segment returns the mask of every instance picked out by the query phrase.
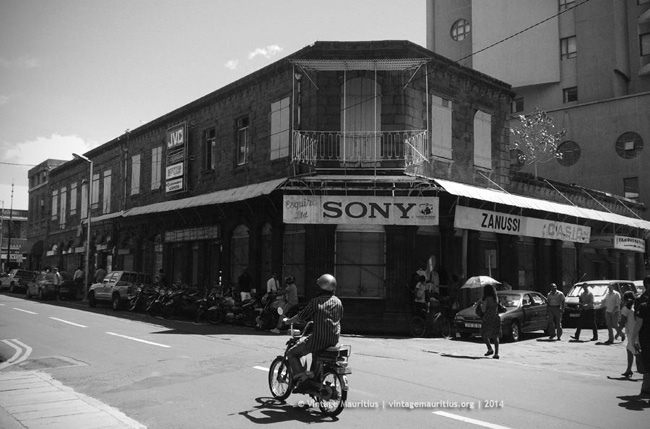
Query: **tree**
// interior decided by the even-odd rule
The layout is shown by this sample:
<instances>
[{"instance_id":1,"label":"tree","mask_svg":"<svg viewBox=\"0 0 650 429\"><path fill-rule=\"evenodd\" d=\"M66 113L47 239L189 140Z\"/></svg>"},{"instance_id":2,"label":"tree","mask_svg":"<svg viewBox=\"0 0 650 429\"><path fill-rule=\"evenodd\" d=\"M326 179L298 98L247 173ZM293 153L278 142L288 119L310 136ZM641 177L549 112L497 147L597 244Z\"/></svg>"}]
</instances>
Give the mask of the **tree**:
<instances>
[{"instance_id":1,"label":"tree","mask_svg":"<svg viewBox=\"0 0 650 429\"><path fill-rule=\"evenodd\" d=\"M538 164L547 162L554 159L561 159L562 155L558 150L558 144L566 133L564 130L554 134L554 126L552 118L538 108L530 115L519 115L520 122L519 127L510 129L511 134L516 138L510 147L517 151L519 162L529 165L533 164L535 178L538 178Z\"/></svg>"}]
</instances>

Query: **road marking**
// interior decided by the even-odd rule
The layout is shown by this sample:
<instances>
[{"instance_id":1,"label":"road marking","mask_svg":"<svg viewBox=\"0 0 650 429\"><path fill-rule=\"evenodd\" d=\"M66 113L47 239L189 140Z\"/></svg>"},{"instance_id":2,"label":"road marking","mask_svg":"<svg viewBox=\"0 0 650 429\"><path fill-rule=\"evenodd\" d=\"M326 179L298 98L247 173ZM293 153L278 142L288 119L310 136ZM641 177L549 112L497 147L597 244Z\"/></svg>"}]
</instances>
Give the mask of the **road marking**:
<instances>
[{"instance_id":1,"label":"road marking","mask_svg":"<svg viewBox=\"0 0 650 429\"><path fill-rule=\"evenodd\" d=\"M438 415L446 417L481 426L494 429L510 429L510 428L503 426L485 422L478 420L461 416L446 412L442 411L436 411L432 413Z\"/></svg>"},{"instance_id":2,"label":"road marking","mask_svg":"<svg viewBox=\"0 0 650 429\"><path fill-rule=\"evenodd\" d=\"M23 343L16 339L10 340L1 340L6 344L10 346L17 352L9 359L7 361L0 364L0 370L12 365L20 363L27 359L31 354L32 348ZM23 356L20 356L22 351L24 350Z\"/></svg>"},{"instance_id":3,"label":"road marking","mask_svg":"<svg viewBox=\"0 0 650 429\"><path fill-rule=\"evenodd\" d=\"M127 339L152 345L153 345L166 348L170 348L171 346L158 343L152 342L145 340L132 337L119 334L110 332L106 332L107 334Z\"/></svg>"},{"instance_id":4,"label":"road marking","mask_svg":"<svg viewBox=\"0 0 650 429\"><path fill-rule=\"evenodd\" d=\"M259 366L255 366L252 368L268 372L269 370L269 368Z\"/></svg>"},{"instance_id":5,"label":"road marking","mask_svg":"<svg viewBox=\"0 0 650 429\"><path fill-rule=\"evenodd\" d=\"M53 317L50 317L50 319L54 320L68 324L79 327L86 328L87 328L87 326L79 324L61 319Z\"/></svg>"},{"instance_id":6,"label":"road marking","mask_svg":"<svg viewBox=\"0 0 650 429\"><path fill-rule=\"evenodd\" d=\"M31 314L35 315L39 314L31 311L30 311L18 308L12 308L15 310Z\"/></svg>"}]
</instances>

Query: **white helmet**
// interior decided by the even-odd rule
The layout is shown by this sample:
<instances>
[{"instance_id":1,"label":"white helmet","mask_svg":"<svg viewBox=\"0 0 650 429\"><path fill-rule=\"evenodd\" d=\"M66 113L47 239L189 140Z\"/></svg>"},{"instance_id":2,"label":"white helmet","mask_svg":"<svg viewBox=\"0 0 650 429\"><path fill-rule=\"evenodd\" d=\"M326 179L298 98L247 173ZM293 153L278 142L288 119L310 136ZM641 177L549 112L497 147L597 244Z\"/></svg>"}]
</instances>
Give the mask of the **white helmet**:
<instances>
[{"instance_id":1,"label":"white helmet","mask_svg":"<svg viewBox=\"0 0 650 429\"><path fill-rule=\"evenodd\" d=\"M324 274L317 279L317 283L321 289L327 291L331 292L335 292L337 283L335 277L329 274Z\"/></svg>"}]
</instances>

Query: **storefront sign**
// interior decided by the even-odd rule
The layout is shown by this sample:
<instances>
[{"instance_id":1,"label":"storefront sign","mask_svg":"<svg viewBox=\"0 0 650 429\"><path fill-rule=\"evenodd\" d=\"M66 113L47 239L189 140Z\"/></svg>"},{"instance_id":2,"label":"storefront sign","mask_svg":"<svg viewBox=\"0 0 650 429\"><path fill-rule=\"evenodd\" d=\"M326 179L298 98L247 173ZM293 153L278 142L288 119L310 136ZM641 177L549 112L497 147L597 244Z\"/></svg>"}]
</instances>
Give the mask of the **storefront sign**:
<instances>
[{"instance_id":1,"label":"storefront sign","mask_svg":"<svg viewBox=\"0 0 650 429\"><path fill-rule=\"evenodd\" d=\"M435 197L393 197L371 196L288 196L284 195L283 218L285 223L308 224L358 224L409 225L438 225L439 198Z\"/></svg>"},{"instance_id":2,"label":"storefront sign","mask_svg":"<svg viewBox=\"0 0 650 429\"><path fill-rule=\"evenodd\" d=\"M164 241L168 243L171 242L183 242L199 240L218 239L221 237L221 232L220 225L212 225L203 227L166 231L164 234ZM162 252L162 245L160 249Z\"/></svg>"},{"instance_id":3,"label":"storefront sign","mask_svg":"<svg viewBox=\"0 0 650 429\"><path fill-rule=\"evenodd\" d=\"M458 228L492 232L504 234L542 238L583 243L589 243L591 227L535 218L525 217L461 206L457 206L455 215L454 226Z\"/></svg>"},{"instance_id":4,"label":"storefront sign","mask_svg":"<svg viewBox=\"0 0 650 429\"><path fill-rule=\"evenodd\" d=\"M187 190L187 154L188 150L187 131L186 123L182 123L168 129L166 135L166 176L165 189L167 194L181 192Z\"/></svg>"},{"instance_id":5,"label":"storefront sign","mask_svg":"<svg viewBox=\"0 0 650 429\"><path fill-rule=\"evenodd\" d=\"M623 250L642 253L645 253L645 242L643 239L616 235L599 235L591 237L590 246L598 248L603 248Z\"/></svg>"}]
</instances>

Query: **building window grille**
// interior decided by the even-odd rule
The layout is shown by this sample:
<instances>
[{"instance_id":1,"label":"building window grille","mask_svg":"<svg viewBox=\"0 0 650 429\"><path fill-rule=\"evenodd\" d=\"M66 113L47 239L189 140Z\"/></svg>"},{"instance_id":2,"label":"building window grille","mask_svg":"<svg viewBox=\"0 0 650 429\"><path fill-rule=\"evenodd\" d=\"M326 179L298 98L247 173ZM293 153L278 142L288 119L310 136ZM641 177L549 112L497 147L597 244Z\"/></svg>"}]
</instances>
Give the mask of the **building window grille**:
<instances>
[{"instance_id":1,"label":"building window grille","mask_svg":"<svg viewBox=\"0 0 650 429\"><path fill-rule=\"evenodd\" d=\"M247 163L248 159L248 153L249 131L249 117L245 117L237 120L237 142L238 146L237 159L237 165L242 165Z\"/></svg>"},{"instance_id":2,"label":"building window grille","mask_svg":"<svg viewBox=\"0 0 650 429\"><path fill-rule=\"evenodd\" d=\"M159 189L161 185L162 155L162 147L160 146L152 149L152 161L151 186L151 190Z\"/></svg>"},{"instance_id":3,"label":"building window grille","mask_svg":"<svg viewBox=\"0 0 650 429\"><path fill-rule=\"evenodd\" d=\"M627 132L619 136L616 142L616 151L619 156L624 159L630 159L634 158L639 155L643 148L643 140L639 134L632 132Z\"/></svg>"},{"instance_id":4,"label":"building window grille","mask_svg":"<svg viewBox=\"0 0 650 429\"><path fill-rule=\"evenodd\" d=\"M131 195L135 195L140 193L140 177L141 155L139 154L132 156L131 169Z\"/></svg>"},{"instance_id":5,"label":"building window grille","mask_svg":"<svg viewBox=\"0 0 650 429\"><path fill-rule=\"evenodd\" d=\"M559 164L566 167L571 166L577 163L581 156L581 148L576 142L572 141L565 141L559 145L557 151L561 156L557 158Z\"/></svg>"},{"instance_id":6,"label":"building window grille","mask_svg":"<svg viewBox=\"0 0 650 429\"><path fill-rule=\"evenodd\" d=\"M459 19L452 24L451 31L450 31L452 39L456 41L461 41L465 39L469 35L470 31L470 24L467 20L463 19Z\"/></svg>"},{"instance_id":7,"label":"building window grille","mask_svg":"<svg viewBox=\"0 0 650 429\"><path fill-rule=\"evenodd\" d=\"M562 11L571 8L575 5L575 0L559 0L559 10Z\"/></svg>"},{"instance_id":8,"label":"building window grille","mask_svg":"<svg viewBox=\"0 0 650 429\"><path fill-rule=\"evenodd\" d=\"M524 101L523 97L518 97L514 99L513 99L510 104L510 113L514 113L523 112L524 110Z\"/></svg>"},{"instance_id":9,"label":"building window grille","mask_svg":"<svg viewBox=\"0 0 650 429\"><path fill-rule=\"evenodd\" d=\"M571 88L567 88L563 89L563 103L577 102L578 100L578 94L577 87L569 87Z\"/></svg>"},{"instance_id":10,"label":"building window grille","mask_svg":"<svg viewBox=\"0 0 650 429\"><path fill-rule=\"evenodd\" d=\"M561 60L575 58L577 54L576 40L576 36L569 37L560 39L560 44Z\"/></svg>"},{"instance_id":11,"label":"building window grille","mask_svg":"<svg viewBox=\"0 0 650 429\"><path fill-rule=\"evenodd\" d=\"M215 128L210 128L204 132L205 146L205 171L214 171L216 168L216 157L217 153L216 146L216 132Z\"/></svg>"}]
</instances>

